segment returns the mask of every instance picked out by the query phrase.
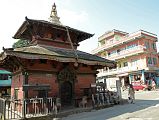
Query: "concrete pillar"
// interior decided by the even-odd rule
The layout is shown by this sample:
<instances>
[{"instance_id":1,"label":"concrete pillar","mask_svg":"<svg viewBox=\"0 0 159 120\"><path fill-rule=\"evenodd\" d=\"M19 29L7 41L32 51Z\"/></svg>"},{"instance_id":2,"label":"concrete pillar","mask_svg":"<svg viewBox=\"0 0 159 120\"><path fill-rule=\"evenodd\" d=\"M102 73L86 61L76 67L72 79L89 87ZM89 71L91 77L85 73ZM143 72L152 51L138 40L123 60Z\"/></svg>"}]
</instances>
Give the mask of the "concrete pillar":
<instances>
[{"instance_id":1,"label":"concrete pillar","mask_svg":"<svg viewBox=\"0 0 159 120\"><path fill-rule=\"evenodd\" d=\"M142 82L145 83L145 77L144 72L146 71L142 70L141 73L142 74L141 77Z\"/></svg>"},{"instance_id":2,"label":"concrete pillar","mask_svg":"<svg viewBox=\"0 0 159 120\"><path fill-rule=\"evenodd\" d=\"M133 77L130 73L129 76L129 83L131 84L133 79L131 78Z\"/></svg>"},{"instance_id":3,"label":"concrete pillar","mask_svg":"<svg viewBox=\"0 0 159 120\"><path fill-rule=\"evenodd\" d=\"M120 80L116 80L116 84L117 92L119 96L119 100L123 99L122 98L121 87L121 81Z\"/></svg>"}]
</instances>

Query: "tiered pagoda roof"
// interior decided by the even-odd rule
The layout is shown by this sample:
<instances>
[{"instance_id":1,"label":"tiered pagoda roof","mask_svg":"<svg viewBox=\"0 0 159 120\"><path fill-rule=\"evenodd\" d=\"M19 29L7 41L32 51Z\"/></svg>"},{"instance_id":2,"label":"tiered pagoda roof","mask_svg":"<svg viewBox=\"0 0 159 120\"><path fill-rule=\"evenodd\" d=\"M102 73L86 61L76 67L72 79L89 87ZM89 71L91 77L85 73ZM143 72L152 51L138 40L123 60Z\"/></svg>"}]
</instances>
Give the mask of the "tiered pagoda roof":
<instances>
[{"instance_id":1,"label":"tiered pagoda roof","mask_svg":"<svg viewBox=\"0 0 159 120\"><path fill-rule=\"evenodd\" d=\"M29 46L25 47L18 48L12 49L4 49L4 50L0 55L0 65L6 65L7 63L6 61L10 60L11 57L23 58L28 59L44 59L53 60L61 62L76 62L85 64L90 65L105 66L110 67L114 67L116 63L113 61L108 60L88 53L77 50L71 47L69 48L63 48L55 46L43 44L30 44ZM69 32L72 40L72 42L70 41L69 45L71 46L71 43L77 46L78 43L89 38L93 36L94 35L83 31L82 31L66 26L62 25L60 21L59 22L59 17L57 16L56 5L54 4L52 8L51 14L50 17L50 22L42 20L35 20L26 18L26 19L18 30L14 36L15 39L24 39L30 41L28 42L32 42L33 36L39 35L38 36L45 41L44 35L43 34L48 32L49 31L52 35L61 33L60 34L64 35L65 33L65 39L68 40L69 38L67 33ZM55 39L51 38L50 41L55 42ZM66 41L62 43L66 44Z\"/></svg>"}]
</instances>

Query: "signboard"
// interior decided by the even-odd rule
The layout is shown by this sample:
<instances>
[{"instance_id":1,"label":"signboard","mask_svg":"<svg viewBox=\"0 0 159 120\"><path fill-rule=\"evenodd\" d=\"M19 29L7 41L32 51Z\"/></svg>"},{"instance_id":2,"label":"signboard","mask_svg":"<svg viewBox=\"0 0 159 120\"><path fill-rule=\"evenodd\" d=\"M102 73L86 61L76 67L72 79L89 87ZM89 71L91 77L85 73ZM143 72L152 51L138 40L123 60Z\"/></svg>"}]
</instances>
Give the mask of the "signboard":
<instances>
[{"instance_id":1,"label":"signboard","mask_svg":"<svg viewBox=\"0 0 159 120\"><path fill-rule=\"evenodd\" d=\"M96 83L91 83L91 87L96 87Z\"/></svg>"}]
</instances>

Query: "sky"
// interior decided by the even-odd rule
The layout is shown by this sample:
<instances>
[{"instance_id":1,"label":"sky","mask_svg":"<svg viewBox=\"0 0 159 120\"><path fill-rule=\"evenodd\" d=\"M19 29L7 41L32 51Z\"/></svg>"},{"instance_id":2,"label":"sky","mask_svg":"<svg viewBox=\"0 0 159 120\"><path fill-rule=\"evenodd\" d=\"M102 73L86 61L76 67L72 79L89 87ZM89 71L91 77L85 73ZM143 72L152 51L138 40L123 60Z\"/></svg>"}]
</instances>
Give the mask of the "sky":
<instances>
[{"instance_id":1,"label":"sky","mask_svg":"<svg viewBox=\"0 0 159 120\"><path fill-rule=\"evenodd\" d=\"M98 37L110 30L116 29L130 33L136 32L141 29L151 32L158 35L159 33L159 0L0 0L0 52L2 52L2 47L8 48L12 47L13 43L18 40L12 38L25 19L25 15L26 16L31 19L47 20L48 21L53 3L56 3L58 15L62 24L90 33L95 34L92 38L86 40L80 43L79 50L84 51L89 53L98 46Z\"/></svg>"}]
</instances>

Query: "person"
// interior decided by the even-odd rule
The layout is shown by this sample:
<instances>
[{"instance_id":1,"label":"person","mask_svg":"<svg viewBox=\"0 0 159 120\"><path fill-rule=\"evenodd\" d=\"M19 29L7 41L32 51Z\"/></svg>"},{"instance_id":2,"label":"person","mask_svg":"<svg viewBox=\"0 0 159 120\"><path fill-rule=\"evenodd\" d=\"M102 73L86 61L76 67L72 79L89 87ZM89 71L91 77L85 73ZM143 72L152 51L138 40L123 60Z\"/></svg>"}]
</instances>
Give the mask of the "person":
<instances>
[{"instance_id":1,"label":"person","mask_svg":"<svg viewBox=\"0 0 159 120\"><path fill-rule=\"evenodd\" d=\"M58 113L61 109L61 99L57 96L55 100L55 106L57 110Z\"/></svg>"},{"instance_id":2,"label":"person","mask_svg":"<svg viewBox=\"0 0 159 120\"><path fill-rule=\"evenodd\" d=\"M134 105L135 101L135 91L132 84L129 84L128 87L128 101L129 103L133 103Z\"/></svg>"},{"instance_id":3,"label":"person","mask_svg":"<svg viewBox=\"0 0 159 120\"><path fill-rule=\"evenodd\" d=\"M154 80L152 80L152 90L155 90L156 88L156 84Z\"/></svg>"},{"instance_id":4,"label":"person","mask_svg":"<svg viewBox=\"0 0 159 120\"><path fill-rule=\"evenodd\" d=\"M92 105L94 109L95 107L95 96L94 95L96 94L92 93Z\"/></svg>"}]
</instances>

